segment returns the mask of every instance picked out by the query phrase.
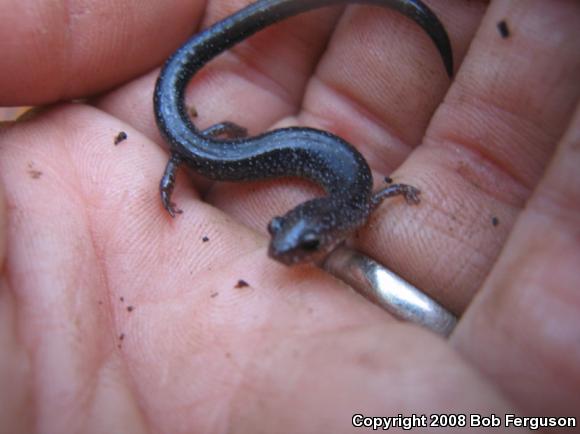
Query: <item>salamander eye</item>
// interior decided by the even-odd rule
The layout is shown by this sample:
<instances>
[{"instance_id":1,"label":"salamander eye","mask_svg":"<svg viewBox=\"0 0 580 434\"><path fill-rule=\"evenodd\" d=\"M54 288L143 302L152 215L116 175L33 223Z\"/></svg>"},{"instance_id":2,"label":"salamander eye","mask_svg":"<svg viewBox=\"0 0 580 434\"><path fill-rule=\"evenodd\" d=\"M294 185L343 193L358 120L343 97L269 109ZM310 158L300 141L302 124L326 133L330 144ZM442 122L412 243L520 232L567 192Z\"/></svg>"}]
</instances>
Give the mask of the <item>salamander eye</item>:
<instances>
[{"instance_id":1,"label":"salamander eye","mask_svg":"<svg viewBox=\"0 0 580 434\"><path fill-rule=\"evenodd\" d=\"M272 235L277 234L275 233L279 232L285 220L281 217L274 217L270 222L268 225L268 232Z\"/></svg>"},{"instance_id":2,"label":"salamander eye","mask_svg":"<svg viewBox=\"0 0 580 434\"><path fill-rule=\"evenodd\" d=\"M310 234L305 234L300 243L300 248L305 251L309 252L313 252L319 249L320 241L316 235L312 233L308 233Z\"/></svg>"}]
</instances>

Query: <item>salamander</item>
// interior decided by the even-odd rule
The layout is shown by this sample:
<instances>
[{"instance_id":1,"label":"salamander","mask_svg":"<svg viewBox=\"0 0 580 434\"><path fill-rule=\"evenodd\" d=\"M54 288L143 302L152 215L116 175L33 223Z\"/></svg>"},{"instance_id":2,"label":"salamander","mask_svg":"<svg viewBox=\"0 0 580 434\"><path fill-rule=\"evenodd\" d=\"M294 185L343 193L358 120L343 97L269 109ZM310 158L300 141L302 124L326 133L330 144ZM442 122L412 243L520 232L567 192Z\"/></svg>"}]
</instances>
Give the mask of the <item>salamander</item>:
<instances>
[{"instance_id":1,"label":"salamander","mask_svg":"<svg viewBox=\"0 0 580 434\"><path fill-rule=\"evenodd\" d=\"M172 217L181 212L171 200L177 168L183 163L209 179L223 181L240 181L292 176L308 179L320 185L327 195L304 202L282 216L274 217L268 226L271 239L268 251L269 256L286 265L320 261L339 244L365 224L373 210L387 197L403 195L408 203L419 203L419 190L406 184L392 184L376 193L372 192L372 176L367 162L353 146L338 136L322 130L303 127L282 128L248 138L245 129L231 122L223 122L204 130L195 127L188 114L184 104L185 89L192 76L214 57L257 32L288 17L317 8L338 4L357 3L368 3L393 9L416 22L431 38L442 58L447 73L451 78L453 70L453 55L446 30L433 12L420 0L260 0L251 4L192 37L171 56L162 68L154 92L154 113L159 130L169 147L171 155L160 183L161 202Z\"/></svg>"}]
</instances>

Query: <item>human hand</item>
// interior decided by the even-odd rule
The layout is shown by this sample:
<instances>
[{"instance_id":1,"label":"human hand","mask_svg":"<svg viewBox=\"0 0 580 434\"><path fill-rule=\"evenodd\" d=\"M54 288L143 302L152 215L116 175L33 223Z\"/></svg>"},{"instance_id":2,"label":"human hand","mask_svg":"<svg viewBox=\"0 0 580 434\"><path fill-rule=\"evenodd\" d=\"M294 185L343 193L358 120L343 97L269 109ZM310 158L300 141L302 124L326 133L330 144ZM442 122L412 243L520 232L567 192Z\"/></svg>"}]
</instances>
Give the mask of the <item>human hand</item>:
<instances>
[{"instance_id":1,"label":"human hand","mask_svg":"<svg viewBox=\"0 0 580 434\"><path fill-rule=\"evenodd\" d=\"M187 100L199 111L199 127L230 119L256 132L284 125L307 125L330 130L359 147L379 179L397 168L393 178L422 188L422 205L410 208L398 200L381 205L355 245L463 316L449 342L398 321L314 267L285 268L266 258L266 222L316 191L300 181L278 180L236 185L180 177L174 198L185 213L172 221L162 209L156 188L167 158L152 117L151 97L158 66L197 24L205 26L243 6L245 1L211 1L202 23L203 5L178 2L94 2L59 11L44 2L19 2L2 19L20 24L7 39L2 67L2 104L41 104L86 96L126 83L84 104L58 104L32 119L0 131L0 177L5 194L3 233L6 239L0 299L3 361L0 371L0 417L7 433L22 432L350 432L352 415L387 416L442 413L518 414L578 416L578 256L580 114L572 117L580 94L578 41L580 8L572 1L495 2L487 9L481 2L429 2L450 33L459 70L451 84L429 39L414 25L393 12L365 6L323 10L280 23L221 57L196 76ZM506 18L513 34L502 40L495 23ZM115 147L113 139L122 130L129 138Z\"/></svg>"}]
</instances>

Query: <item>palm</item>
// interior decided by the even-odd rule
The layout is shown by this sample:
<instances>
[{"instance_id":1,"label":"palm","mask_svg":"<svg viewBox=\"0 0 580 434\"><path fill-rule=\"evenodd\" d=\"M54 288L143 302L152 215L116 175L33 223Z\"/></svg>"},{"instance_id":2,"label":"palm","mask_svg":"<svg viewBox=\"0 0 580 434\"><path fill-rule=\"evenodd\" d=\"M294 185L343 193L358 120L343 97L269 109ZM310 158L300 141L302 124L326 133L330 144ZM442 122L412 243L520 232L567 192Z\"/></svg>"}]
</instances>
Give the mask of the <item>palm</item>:
<instances>
[{"instance_id":1,"label":"palm","mask_svg":"<svg viewBox=\"0 0 580 434\"><path fill-rule=\"evenodd\" d=\"M351 414L387 415L442 412L503 413L514 405L530 412L551 410L518 390L517 381L502 380L499 367L486 365L477 344L492 341L503 351L499 328L489 327L489 306L499 298L489 284L479 302L472 305L451 341L456 349L428 333L397 321L315 268L285 268L266 258L266 222L316 190L296 180L243 184L212 184L196 177L193 184L183 175L173 198L185 212L173 220L162 210L156 189L167 157L155 128L149 101L157 70L94 101L94 107L71 105L54 107L33 120L0 133L0 172L6 193L8 246L1 297L7 354L15 354L2 369L0 381L25 391L21 399L10 399L10 421L24 433L30 429L22 412L32 412L43 432L103 430L104 424L168 432L207 432L231 429L256 433L257 420L267 433L287 422L289 432L348 430ZM456 17L450 31L461 72L451 87L434 49L416 27L390 12L351 7L341 16L336 9L305 15L269 30L213 63L197 77L188 98L198 111L200 128L227 119L248 127L252 133L281 125L304 124L331 130L357 145L368 159L377 180L405 163L394 175L423 189L423 203L416 209L397 201L382 206L356 242L358 246L458 312L463 312L488 275L523 204L536 186L572 113L580 91L576 79L580 64L577 50L561 50L559 60L534 67L505 60L516 49L532 57L542 50L523 37L503 42L493 27L506 11L490 8L476 40L472 41L485 8L458 2L437 11L444 23ZM567 40L574 40L579 7L563 3L549 12L568 25ZM570 382L556 393L554 408L575 408L571 394L580 374L570 366ZM518 334L522 326L510 317L509 306L494 309L491 319ZM547 6L538 1L528 12L538 27ZM546 359L547 371L575 360ZM119 131L126 131L129 139L114 147L113 140ZM511 276L526 267L504 264ZM217 5L210 4L208 22L214 22ZM564 330L574 329L573 320L562 318ZM533 354L544 354L545 342L541 340ZM193 21L176 13L173 20ZM476 371L492 375L485 382ZM567 282L556 279L555 286L566 287ZM36 408L26 405L34 394ZM474 362L464 362L455 349ZM471 42L469 58L461 59Z\"/></svg>"}]
</instances>

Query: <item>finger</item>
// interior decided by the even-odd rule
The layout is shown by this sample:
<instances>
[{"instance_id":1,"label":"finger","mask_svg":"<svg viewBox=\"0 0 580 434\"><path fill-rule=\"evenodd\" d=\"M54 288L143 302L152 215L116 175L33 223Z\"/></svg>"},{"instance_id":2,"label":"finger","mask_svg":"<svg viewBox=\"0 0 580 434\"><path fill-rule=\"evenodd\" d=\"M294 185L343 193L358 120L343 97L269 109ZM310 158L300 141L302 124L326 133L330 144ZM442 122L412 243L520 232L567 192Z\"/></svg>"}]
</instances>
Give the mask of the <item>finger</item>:
<instances>
[{"instance_id":1,"label":"finger","mask_svg":"<svg viewBox=\"0 0 580 434\"><path fill-rule=\"evenodd\" d=\"M577 415L580 404L578 389L580 382L580 351L578 345L580 337L580 302L578 265L580 261L580 126L580 104L572 123L542 181L519 218L504 249L480 294L466 312L453 338L454 344L483 372L491 378L529 414Z\"/></svg>"},{"instance_id":2,"label":"finger","mask_svg":"<svg viewBox=\"0 0 580 434\"><path fill-rule=\"evenodd\" d=\"M363 5L347 8L308 87L299 121L328 129L358 146L375 170L391 171L401 163L412 147L419 143L434 111L441 101L450 83L440 55L424 30L414 22L391 9ZM451 2L429 2L447 31L452 42L455 65L460 64L485 7L483 2Z\"/></svg>"},{"instance_id":3,"label":"finger","mask_svg":"<svg viewBox=\"0 0 580 434\"><path fill-rule=\"evenodd\" d=\"M0 60L0 105L28 105L43 104L63 99L80 98L112 87L159 64L193 29L203 13L204 2L186 2L175 0L169 2L125 0L49 2L30 0L13 0L3 3L3 12L0 17L0 40L4 43Z\"/></svg>"},{"instance_id":4,"label":"finger","mask_svg":"<svg viewBox=\"0 0 580 434\"><path fill-rule=\"evenodd\" d=\"M572 1L545 2L537 0L522 4L506 1L493 2L444 102L436 114L426 135L424 143L395 176L396 180L411 183L422 190L420 207L409 207L394 203L382 206L373 216L371 227L360 240L359 246L405 276L412 276L415 284L433 295L456 312L463 310L491 268L516 217L540 177L580 95L580 52L576 43L580 35L580 5ZM511 28L511 36L503 40L496 25L505 19ZM553 30L557 21L558 32Z\"/></svg>"},{"instance_id":5,"label":"finger","mask_svg":"<svg viewBox=\"0 0 580 434\"><path fill-rule=\"evenodd\" d=\"M192 79L193 87L190 99L197 109L198 118L197 122L200 126L215 124L217 119L233 119L240 125L247 126L257 133L268 127L286 113L295 111L300 102L304 87L323 50L341 9L334 7L292 17L266 29L237 45L209 64ZM251 3L247 0L222 1L211 2L204 24L207 26L236 12Z\"/></svg>"}]
</instances>

